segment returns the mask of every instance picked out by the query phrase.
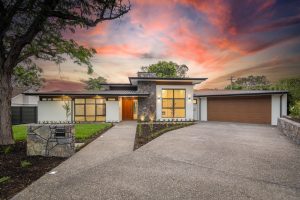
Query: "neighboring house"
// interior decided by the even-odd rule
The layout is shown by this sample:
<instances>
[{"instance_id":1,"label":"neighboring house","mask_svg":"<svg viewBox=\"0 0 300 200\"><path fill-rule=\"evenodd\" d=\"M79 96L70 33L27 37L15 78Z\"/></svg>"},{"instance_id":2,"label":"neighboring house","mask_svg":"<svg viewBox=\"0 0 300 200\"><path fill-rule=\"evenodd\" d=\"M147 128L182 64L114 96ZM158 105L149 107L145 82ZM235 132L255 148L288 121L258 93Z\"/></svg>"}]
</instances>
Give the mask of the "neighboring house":
<instances>
[{"instance_id":1,"label":"neighboring house","mask_svg":"<svg viewBox=\"0 0 300 200\"><path fill-rule=\"evenodd\" d=\"M22 94L26 91L29 92L29 90L24 88L14 88L12 94L11 104L12 108L12 124L17 124L36 123L37 121L37 108L39 99L38 96L33 96Z\"/></svg>"},{"instance_id":2,"label":"neighboring house","mask_svg":"<svg viewBox=\"0 0 300 200\"><path fill-rule=\"evenodd\" d=\"M78 92L66 91L44 92L25 92L26 95L34 95L39 96L38 107L38 121L60 121L81 122L92 122L96 121L117 122L124 120L159 121L172 120L228 121L237 122L256 123L277 125L277 117L287 114L287 91L238 91L216 90L194 91L194 85L199 84L207 78L159 78L151 73L138 73L138 77L129 77L129 84L103 84L104 89L100 91L86 91ZM71 112L68 117L62 105L69 104L71 108Z\"/></svg>"}]
</instances>

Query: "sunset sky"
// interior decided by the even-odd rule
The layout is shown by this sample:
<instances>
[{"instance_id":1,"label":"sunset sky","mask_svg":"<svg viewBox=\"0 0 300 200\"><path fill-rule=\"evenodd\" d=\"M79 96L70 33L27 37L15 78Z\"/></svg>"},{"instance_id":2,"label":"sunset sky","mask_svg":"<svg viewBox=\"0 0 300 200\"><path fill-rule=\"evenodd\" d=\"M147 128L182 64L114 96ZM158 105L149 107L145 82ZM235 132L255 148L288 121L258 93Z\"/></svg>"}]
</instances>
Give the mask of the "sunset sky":
<instances>
[{"instance_id":1,"label":"sunset sky","mask_svg":"<svg viewBox=\"0 0 300 200\"><path fill-rule=\"evenodd\" d=\"M77 90L82 89L82 81L92 77L102 76L115 83L128 83L128 76L135 76L140 67L152 64L160 60L173 61L179 64L186 64L189 68L188 77L205 77L209 79L201 84L201 88L222 88L229 83L228 79L232 74L236 77L252 75L265 75L272 81L277 81L278 79L300 75L300 0L294 0L154 0L131 0L132 7L131 11L120 19L103 23L92 29L86 30L78 29L75 34L65 33L65 37L72 38L80 44L97 49L97 54L92 60L95 73L89 76L85 67L76 65L70 60L58 66L49 62L38 62L39 66L43 69L46 80L46 90Z\"/></svg>"}]
</instances>

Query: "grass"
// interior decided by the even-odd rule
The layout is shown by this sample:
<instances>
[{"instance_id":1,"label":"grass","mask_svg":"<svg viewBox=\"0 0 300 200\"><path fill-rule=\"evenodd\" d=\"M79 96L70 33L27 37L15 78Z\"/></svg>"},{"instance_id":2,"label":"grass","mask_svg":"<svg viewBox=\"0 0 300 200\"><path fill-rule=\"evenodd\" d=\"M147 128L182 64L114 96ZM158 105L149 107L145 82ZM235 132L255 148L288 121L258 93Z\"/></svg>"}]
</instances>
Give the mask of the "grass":
<instances>
[{"instance_id":1,"label":"grass","mask_svg":"<svg viewBox=\"0 0 300 200\"><path fill-rule=\"evenodd\" d=\"M0 184L10 180L10 177L8 176L3 176L5 177L1 177L0 180Z\"/></svg>"},{"instance_id":2,"label":"grass","mask_svg":"<svg viewBox=\"0 0 300 200\"><path fill-rule=\"evenodd\" d=\"M112 126L110 123L100 123L98 124L76 124L75 127L75 133L76 131L75 137L77 141L83 141L96 135L100 132L101 132Z\"/></svg>"},{"instance_id":3,"label":"grass","mask_svg":"<svg viewBox=\"0 0 300 200\"><path fill-rule=\"evenodd\" d=\"M17 141L22 141L26 140L27 134L27 126L25 125L13 125L13 131L14 139Z\"/></svg>"},{"instance_id":4,"label":"grass","mask_svg":"<svg viewBox=\"0 0 300 200\"><path fill-rule=\"evenodd\" d=\"M76 124L75 127L75 137L77 141L83 141L96 135L100 132L112 126L110 123L97 123L93 124ZM13 134L16 141L22 141L26 140L27 134L27 126L25 125L14 125L13 128Z\"/></svg>"}]
</instances>

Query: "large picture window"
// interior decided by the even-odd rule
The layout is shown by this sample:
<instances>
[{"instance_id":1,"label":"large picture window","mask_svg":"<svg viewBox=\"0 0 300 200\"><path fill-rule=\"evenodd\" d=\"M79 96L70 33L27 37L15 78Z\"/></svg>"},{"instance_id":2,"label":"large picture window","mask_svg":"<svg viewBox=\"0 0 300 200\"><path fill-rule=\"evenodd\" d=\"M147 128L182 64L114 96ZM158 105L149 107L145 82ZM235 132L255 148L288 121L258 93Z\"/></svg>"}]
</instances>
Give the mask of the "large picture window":
<instances>
[{"instance_id":1,"label":"large picture window","mask_svg":"<svg viewBox=\"0 0 300 200\"><path fill-rule=\"evenodd\" d=\"M76 98L75 101L74 105L75 107L75 121L105 121L105 114L106 116L105 109L106 111L105 104L105 99L99 98Z\"/></svg>"},{"instance_id":2,"label":"large picture window","mask_svg":"<svg viewBox=\"0 0 300 200\"><path fill-rule=\"evenodd\" d=\"M185 104L186 98L186 91L183 89L163 89L162 92L162 118L185 118L186 108L186 102Z\"/></svg>"}]
</instances>

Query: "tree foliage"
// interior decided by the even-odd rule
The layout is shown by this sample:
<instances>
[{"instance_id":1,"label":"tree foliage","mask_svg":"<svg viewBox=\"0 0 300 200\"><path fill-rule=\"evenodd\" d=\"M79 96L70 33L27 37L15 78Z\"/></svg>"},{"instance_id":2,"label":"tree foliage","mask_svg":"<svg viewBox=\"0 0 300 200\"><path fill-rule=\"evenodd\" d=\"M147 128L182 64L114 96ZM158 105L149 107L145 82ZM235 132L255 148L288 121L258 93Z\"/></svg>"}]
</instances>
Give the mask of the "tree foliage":
<instances>
[{"instance_id":1,"label":"tree foliage","mask_svg":"<svg viewBox=\"0 0 300 200\"><path fill-rule=\"evenodd\" d=\"M103 77L100 76L96 78L89 78L89 80L85 81L86 85L86 89L89 90L100 90L102 89L102 85L100 85L107 82L107 80Z\"/></svg>"},{"instance_id":2,"label":"tree foliage","mask_svg":"<svg viewBox=\"0 0 300 200\"><path fill-rule=\"evenodd\" d=\"M185 65L180 65L174 62L170 61L169 62L165 61L159 61L158 63L147 66L141 67L141 71L145 72L156 73L157 78L158 77L167 78L171 78L180 77L182 78L186 76L188 70L189 70L187 66Z\"/></svg>"},{"instance_id":3,"label":"tree foliage","mask_svg":"<svg viewBox=\"0 0 300 200\"><path fill-rule=\"evenodd\" d=\"M300 77L297 77L293 78L289 78L283 79L279 81L271 88L273 89L280 90L284 90L288 91L289 110L291 115L294 117L300 118Z\"/></svg>"},{"instance_id":4,"label":"tree foliage","mask_svg":"<svg viewBox=\"0 0 300 200\"><path fill-rule=\"evenodd\" d=\"M17 66L14 70L12 78L12 83L13 87L28 87L39 88L42 84L44 80L43 79L41 76L42 70L38 67L35 65L31 65L33 66L22 67L24 66Z\"/></svg>"},{"instance_id":5,"label":"tree foliage","mask_svg":"<svg viewBox=\"0 0 300 200\"><path fill-rule=\"evenodd\" d=\"M264 90L269 89L271 85L269 80L265 77L267 76L255 76L251 75L247 77L243 77L237 78L237 79L231 86L231 84L225 87L225 89L242 90Z\"/></svg>"},{"instance_id":6,"label":"tree foliage","mask_svg":"<svg viewBox=\"0 0 300 200\"><path fill-rule=\"evenodd\" d=\"M130 2L125 0L28 0L0 0L0 144L12 144L13 142L11 131L11 113L10 102L12 90L12 81L15 68L18 66L31 69L36 68L36 60L52 61L58 64L64 62L68 56L77 64L86 66L90 74L92 71L91 57L97 52L93 49L79 44L71 39L72 33L76 33L76 28L86 28L95 27L97 24L107 20L112 20L120 17L130 10ZM22 71L20 74L25 75ZM17 73L21 72L17 70Z\"/></svg>"}]
</instances>

